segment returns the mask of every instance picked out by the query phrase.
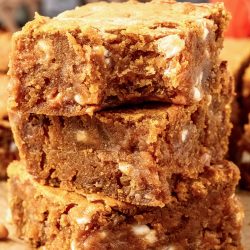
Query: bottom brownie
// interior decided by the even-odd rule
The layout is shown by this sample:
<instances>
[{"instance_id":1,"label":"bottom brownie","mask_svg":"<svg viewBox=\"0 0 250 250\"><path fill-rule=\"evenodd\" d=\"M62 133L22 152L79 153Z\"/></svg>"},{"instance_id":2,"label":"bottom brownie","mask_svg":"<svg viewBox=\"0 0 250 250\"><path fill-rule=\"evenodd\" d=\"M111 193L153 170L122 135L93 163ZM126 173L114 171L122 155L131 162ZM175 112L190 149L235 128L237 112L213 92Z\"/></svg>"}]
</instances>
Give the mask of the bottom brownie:
<instances>
[{"instance_id":1,"label":"bottom brownie","mask_svg":"<svg viewBox=\"0 0 250 250\"><path fill-rule=\"evenodd\" d=\"M242 223L243 212L237 200L234 196L234 192L238 171L234 165L228 164L223 167L208 167L207 181L217 183L217 188L213 189L199 199L191 201L173 202L162 208L158 207L137 206L121 202L107 197L96 195L81 195L56 188L44 186L35 182L25 169L21 162L13 162L8 169L11 198L10 203L13 220L19 237L31 243L34 247L43 249L84 250L126 249L137 250L150 249L154 250L205 249L241 249L240 238L240 231ZM206 179L203 184L197 182L198 190L206 192Z\"/></svg>"}]
</instances>

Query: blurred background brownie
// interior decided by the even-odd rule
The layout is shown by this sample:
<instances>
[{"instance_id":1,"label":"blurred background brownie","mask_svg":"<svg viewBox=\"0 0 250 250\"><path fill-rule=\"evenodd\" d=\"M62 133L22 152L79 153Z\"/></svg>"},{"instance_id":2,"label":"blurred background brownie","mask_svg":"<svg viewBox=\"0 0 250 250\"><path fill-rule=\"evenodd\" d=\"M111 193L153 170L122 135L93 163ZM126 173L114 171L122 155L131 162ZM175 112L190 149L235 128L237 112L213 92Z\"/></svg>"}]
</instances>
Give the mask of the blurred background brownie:
<instances>
[{"instance_id":1,"label":"blurred background brownie","mask_svg":"<svg viewBox=\"0 0 250 250\"><path fill-rule=\"evenodd\" d=\"M13 160L18 159L18 151L15 145L13 137L8 118L7 105L8 95L8 86L10 78L7 75L8 68L11 43L12 33L0 27L0 179L4 179L7 177L6 172L7 167L9 163ZM2 1L0 3L0 10L1 6Z\"/></svg>"},{"instance_id":2,"label":"blurred background brownie","mask_svg":"<svg viewBox=\"0 0 250 250\"><path fill-rule=\"evenodd\" d=\"M224 48L222 51L221 58L228 61L229 70L233 74L235 83L236 94L232 106L232 110L233 108L231 119L233 124L233 128L232 133L230 138L229 153L229 158L235 162L239 166L241 170L241 187L249 189L250 187L250 155L248 149L250 145L248 137L248 116L250 112L250 39L244 38L239 39L231 38L225 39Z\"/></svg>"}]
</instances>

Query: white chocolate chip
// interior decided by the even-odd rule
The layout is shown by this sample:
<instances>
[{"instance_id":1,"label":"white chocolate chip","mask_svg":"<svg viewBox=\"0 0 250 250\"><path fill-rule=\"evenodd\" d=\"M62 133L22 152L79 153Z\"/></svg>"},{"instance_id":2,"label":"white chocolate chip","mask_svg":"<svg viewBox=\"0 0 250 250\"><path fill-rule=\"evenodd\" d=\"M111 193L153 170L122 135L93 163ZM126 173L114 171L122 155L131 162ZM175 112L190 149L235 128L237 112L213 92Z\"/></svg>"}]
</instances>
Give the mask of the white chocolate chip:
<instances>
[{"instance_id":1,"label":"white chocolate chip","mask_svg":"<svg viewBox=\"0 0 250 250\"><path fill-rule=\"evenodd\" d=\"M128 175L130 175L131 171L133 168L134 167L130 164L125 162L121 162L118 164L118 168L123 174Z\"/></svg>"},{"instance_id":2,"label":"white chocolate chip","mask_svg":"<svg viewBox=\"0 0 250 250\"><path fill-rule=\"evenodd\" d=\"M93 50L97 52L102 50L103 51L103 55L104 57L105 63L109 65L111 62L110 58L111 54L107 49L102 46L95 46L94 45Z\"/></svg>"},{"instance_id":3,"label":"white chocolate chip","mask_svg":"<svg viewBox=\"0 0 250 250\"><path fill-rule=\"evenodd\" d=\"M196 87L194 87L193 90L193 97L194 101L198 102L201 101L202 97L200 90Z\"/></svg>"},{"instance_id":4,"label":"white chocolate chip","mask_svg":"<svg viewBox=\"0 0 250 250\"><path fill-rule=\"evenodd\" d=\"M246 151L243 151L241 159L241 163L250 163L250 153Z\"/></svg>"},{"instance_id":5,"label":"white chocolate chip","mask_svg":"<svg viewBox=\"0 0 250 250\"><path fill-rule=\"evenodd\" d=\"M109 57L110 56L110 52L106 49L104 51L104 55L105 57Z\"/></svg>"},{"instance_id":6,"label":"white chocolate chip","mask_svg":"<svg viewBox=\"0 0 250 250\"><path fill-rule=\"evenodd\" d=\"M86 103L85 102L83 96L79 94L76 94L74 97L75 102L82 106Z\"/></svg>"},{"instance_id":7,"label":"white chocolate chip","mask_svg":"<svg viewBox=\"0 0 250 250\"><path fill-rule=\"evenodd\" d=\"M152 244L156 242L157 241L156 232L155 230L151 229L146 225L134 225L132 228L133 233L137 236L144 237L145 240L150 244Z\"/></svg>"},{"instance_id":8,"label":"white chocolate chip","mask_svg":"<svg viewBox=\"0 0 250 250\"><path fill-rule=\"evenodd\" d=\"M75 219L77 220L75 221L80 225L85 225L90 223L91 222L91 218L88 216L84 216L80 218Z\"/></svg>"},{"instance_id":9,"label":"white chocolate chip","mask_svg":"<svg viewBox=\"0 0 250 250\"><path fill-rule=\"evenodd\" d=\"M166 77L170 76L171 72L171 70L169 66L166 70L165 68L163 75Z\"/></svg>"},{"instance_id":10,"label":"white chocolate chip","mask_svg":"<svg viewBox=\"0 0 250 250\"><path fill-rule=\"evenodd\" d=\"M109 65L111 63L110 56L111 54L106 48L104 52L105 63Z\"/></svg>"},{"instance_id":11,"label":"white chocolate chip","mask_svg":"<svg viewBox=\"0 0 250 250\"><path fill-rule=\"evenodd\" d=\"M207 153L204 153L201 157L201 162L206 166L210 166L211 159L211 155Z\"/></svg>"},{"instance_id":12,"label":"white chocolate chip","mask_svg":"<svg viewBox=\"0 0 250 250\"><path fill-rule=\"evenodd\" d=\"M181 136L182 142L185 142L187 138L188 132L188 131L189 130L185 129L181 132Z\"/></svg>"},{"instance_id":13,"label":"white chocolate chip","mask_svg":"<svg viewBox=\"0 0 250 250\"><path fill-rule=\"evenodd\" d=\"M46 41L44 40L39 40L37 44L39 48L45 52L47 52L48 51L50 47Z\"/></svg>"},{"instance_id":14,"label":"white chocolate chip","mask_svg":"<svg viewBox=\"0 0 250 250\"><path fill-rule=\"evenodd\" d=\"M156 232L155 230L150 230L150 232L145 236L145 240L150 244L152 244L156 242L157 241Z\"/></svg>"},{"instance_id":15,"label":"white chocolate chip","mask_svg":"<svg viewBox=\"0 0 250 250\"><path fill-rule=\"evenodd\" d=\"M171 58L177 55L183 50L185 46L185 42L177 35L171 35L167 36L158 40L158 51L165 54L165 58Z\"/></svg>"},{"instance_id":16,"label":"white chocolate chip","mask_svg":"<svg viewBox=\"0 0 250 250\"><path fill-rule=\"evenodd\" d=\"M163 75L165 77L171 78L172 76L177 74L180 70L181 67L179 63L174 63L170 62L167 68L164 70Z\"/></svg>"},{"instance_id":17,"label":"white chocolate chip","mask_svg":"<svg viewBox=\"0 0 250 250\"><path fill-rule=\"evenodd\" d=\"M51 57L52 53L51 54L52 49L48 42L45 40L39 40L37 44L38 49L42 51L44 53L44 57L43 59L44 61L48 61Z\"/></svg>"},{"instance_id":18,"label":"white chocolate chip","mask_svg":"<svg viewBox=\"0 0 250 250\"><path fill-rule=\"evenodd\" d=\"M150 228L146 225L134 225L132 228L133 231L135 235L140 236L142 236L148 234L150 232Z\"/></svg>"},{"instance_id":19,"label":"white chocolate chip","mask_svg":"<svg viewBox=\"0 0 250 250\"><path fill-rule=\"evenodd\" d=\"M86 131L82 130L78 130L76 133L76 138L78 142L87 142L88 140L88 133Z\"/></svg>"},{"instance_id":20,"label":"white chocolate chip","mask_svg":"<svg viewBox=\"0 0 250 250\"><path fill-rule=\"evenodd\" d=\"M108 66L109 64L110 66L111 62L110 58L105 58L105 62Z\"/></svg>"},{"instance_id":21,"label":"white chocolate chip","mask_svg":"<svg viewBox=\"0 0 250 250\"><path fill-rule=\"evenodd\" d=\"M203 75L203 71L201 71L198 75L196 79L196 85L200 85L202 83Z\"/></svg>"},{"instance_id":22,"label":"white chocolate chip","mask_svg":"<svg viewBox=\"0 0 250 250\"><path fill-rule=\"evenodd\" d=\"M202 19L203 20L200 20L196 21L200 24L202 29L203 29L202 38L204 40L206 40L209 34L209 31L207 27L207 22L206 21Z\"/></svg>"},{"instance_id":23,"label":"white chocolate chip","mask_svg":"<svg viewBox=\"0 0 250 250\"><path fill-rule=\"evenodd\" d=\"M240 224L242 224L244 217L244 212L242 211L240 211L236 213L236 222Z\"/></svg>"},{"instance_id":24,"label":"white chocolate chip","mask_svg":"<svg viewBox=\"0 0 250 250\"><path fill-rule=\"evenodd\" d=\"M13 142L12 141L9 147L10 152L14 153L15 152L17 151L17 148L15 143Z\"/></svg>"},{"instance_id":25,"label":"white chocolate chip","mask_svg":"<svg viewBox=\"0 0 250 250\"><path fill-rule=\"evenodd\" d=\"M209 31L205 26L204 28L203 35L203 39L206 40L208 36L209 32Z\"/></svg>"},{"instance_id":26,"label":"white chocolate chip","mask_svg":"<svg viewBox=\"0 0 250 250\"><path fill-rule=\"evenodd\" d=\"M70 250L76 250L76 244L74 239L71 243L70 248Z\"/></svg>"},{"instance_id":27,"label":"white chocolate chip","mask_svg":"<svg viewBox=\"0 0 250 250\"><path fill-rule=\"evenodd\" d=\"M103 46L102 46L96 45L98 46L93 46L93 51L97 52L102 51L103 51Z\"/></svg>"}]
</instances>

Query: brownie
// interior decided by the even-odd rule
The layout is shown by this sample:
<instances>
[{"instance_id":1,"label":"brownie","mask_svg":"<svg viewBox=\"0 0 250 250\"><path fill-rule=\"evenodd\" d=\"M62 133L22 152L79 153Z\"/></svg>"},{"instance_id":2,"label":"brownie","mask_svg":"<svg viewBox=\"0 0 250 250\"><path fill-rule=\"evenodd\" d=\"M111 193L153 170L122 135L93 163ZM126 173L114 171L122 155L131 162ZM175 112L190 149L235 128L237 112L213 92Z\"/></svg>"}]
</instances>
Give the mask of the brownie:
<instances>
[{"instance_id":1,"label":"brownie","mask_svg":"<svg viewBox=\"0 0 250 250\"><path fill-rule=\"evenodd\" d=\"M27 173L23 164L19 162L13 162L9 168L10 200L13 221L16 228L16 232L19 237L31 243L33 247L41 249L45 248L52 249L104 250L108 249L121 250L129 249L133 250L188 249L193 250L228 249L242 249L240 241L240 231L244 214L241 206L233 194L239 176L238 169L230 163L220 167L208 167L203 180L193 184L193 192L199 193L200 198L192 200L174 201L163 208L157 208L145 206L137 206L120 202L104 196L94 195L82 195L55 188L40 185Z\"/></svg>"},{"instance_id":2,"label":"brownie","mask_svg":"<svg viewBox=\"0 0 250 250\"><path fill-rule=\"evenodd\" d=\"M250 112L250 56L249 59L248 64L244 71L242 78L242 104L244 111L245 116L249 114ZM250 38L249 40L249 47L250 45Z\"/></svg>"},{"instance_id":3,"label":"brownie","mask_svg":"<svg viewBox=\"0 0 250 250\"><path fill-rule=\"evenodd\" d=\"M250 190L250 163L249 159L250 153L249 155L250 149L250 127L249 123L250 103L250 51L249 54L249 60L247 61L246 62L244 70L242 73L242 77L240 83L242 85L241 90L241 97L240 101L239 106L241 110L241 114L240 121L242 125L243 130L240 136L239 143L238 141L237 145L239 148L237 153L236 154L236 162L239 166L241 170L241 187L245 189ZM248 41L248 45L250 46L250 38Z\"/></svg>"},{"instance_id":4,"label":"brownie","mask_svg":"<svg viewBox=\"0 0 250 250\"><path fill-rule=\"evenodd\" d=\"M11 46L11 41L12 33L5 31L0 31L0 66L0 72L7 72L8 68L9 59Z\"/></svg>"},{"instance_id":5,"label":"brownie","mask_svg":"<svg viewBox=\"0 0 250 250\"><path fill-rule=\"evenodd\" d=\"M71 11L67 11L52 19L36 15L35 20L29 23L19 32L14 35L10 67L10 73L12 81L10 105L14 109L37 114L74 116L92 113L103 108L111 107L126 103L135 103L149 101L171 102L177 104L191 104L199 102L205 96L209 95L214 87L206 81L211 72L212 65L216 64L223 39L223 33L228 22L228 14L225 10L223 4L203 4L179 3L164 1L155 1L144 3L130 1L125 3L107 3L103 2L88 4Z\"/></svg>"},{"instance_id":6,"label":"brownie","mask_svg":"<svg viewBox=\"0 0 250 250\"><path fill-rule=\"evenodd\" d=\"M239 166L241 170L241 186L244 188L250 189L250 173L249 148L248 144L250 143L249 138L249 134L248 115L250 112L250 44L250 39L226 39L224 44L224 48L221 56L224 60L228 60L229 71L233 74L235 81L236 96L232 106L232 115L231 119L233 124L233 128L230 140L229 149L229 158L235 162Z\"/></svg>"},{"instance_id":7,"label":"brownie","mask_svg":"<svg viewBox=\"0 0 250 250\"><path fill-rule=\"evenodd\" d=\"M240 183L242 188L249 190L250 190L250 113L249 115L249 123L244 126L244 132L238 144L239 148L238 150L239 152L238 153L240 156L238 160L238 166L240 167L241 173L241 178Z\"/></svg>"},{"instance_id":8,"label":"brownie","mask_svg":"<svg viewBox=\"0 0 250 250\"><path fill-rule=\"evenodd\" d=\"M227 152L228 138L231 130L230 115L230 105L232 97L232 83L223 62L216 76L219 88L206 100L192 106L152 104L145 104L134 108L128 107L97 112L92 116L86 115L71 117L30 114L14 111L9 113L11 123L16 143L22 159L26 161L28 171L41 183L63 188L69 190L76 190L90 193L101 193L117 199L135 204L158 206L162 206L172 200L172 194L175 183L179 178L187 182L194 181L205 166L223 160Z\"/></svg>"},{"instance_id":9,"label":"brownie","mask_svg":"<svg viewBox=\"0 0 250 250\"><path fill-rule=\"evenodd\" d=\"M14 142L13 137L8 119L7 108L7 101L8 95L7 86L9 79L5 74L0 74L0 179L2 179L6 177L6 170L9 163L13 160L17 159L18 155L17 148ZM0 36L0 41L1 39L1 34Z\"/></svg>"},{"instance_id":10,"label":"brownie","mask_svg":"<svg viewBox=\"0 0 250 250\"><path fill-rule=\"evenodd\" d=\"M250 111L250 105L247 109L248 95L248 89L246 81L244 80L244 76L247 68L250 64L250 39L241 39L227 38L224 42L224 47L221 54L221 58L228 61L228 68L230 72L234 77L236 94L232 107L232 115L231 119L233 124L233 128L232 133L230 139L229 151L229 155L230 159L239 164L240 153L238 143L244 131L244 124L248 122L248 114Z\"/></svg>"}]
</instances>

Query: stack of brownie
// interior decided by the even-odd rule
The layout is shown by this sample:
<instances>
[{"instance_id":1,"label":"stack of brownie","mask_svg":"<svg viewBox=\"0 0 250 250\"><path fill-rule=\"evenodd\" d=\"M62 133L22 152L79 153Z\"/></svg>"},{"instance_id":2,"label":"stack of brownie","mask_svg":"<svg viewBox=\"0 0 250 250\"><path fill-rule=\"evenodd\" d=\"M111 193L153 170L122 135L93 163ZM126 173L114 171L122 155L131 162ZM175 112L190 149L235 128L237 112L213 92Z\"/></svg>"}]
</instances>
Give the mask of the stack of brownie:
<instances>
[{"instance_id":1,"label":"stack of brownie","mask_svg":"<svg viewBox=\"0 0 250 250\"><path fill-rule=\"evenodd\" d=\"M239 171L232 163L224 160L228 145L228 138L231 130L230 109L233 93L232 81L228 74L225 63L218 60L223 41L223 33L228 21L228 15L221 4L206 4L176 3L172 1L156 1L145 3L131 1L124 3L94 3L61 14L53 19L38 16L14 36L10 72L12 79L9 107L11 123L22 161L12 163L9 169L11 197L10 203L18 237L30 242L37 248L56 249L169 249L241 249L240 234L243 212L234 194L239 177Z\"/></svg>"}]
</instances>

